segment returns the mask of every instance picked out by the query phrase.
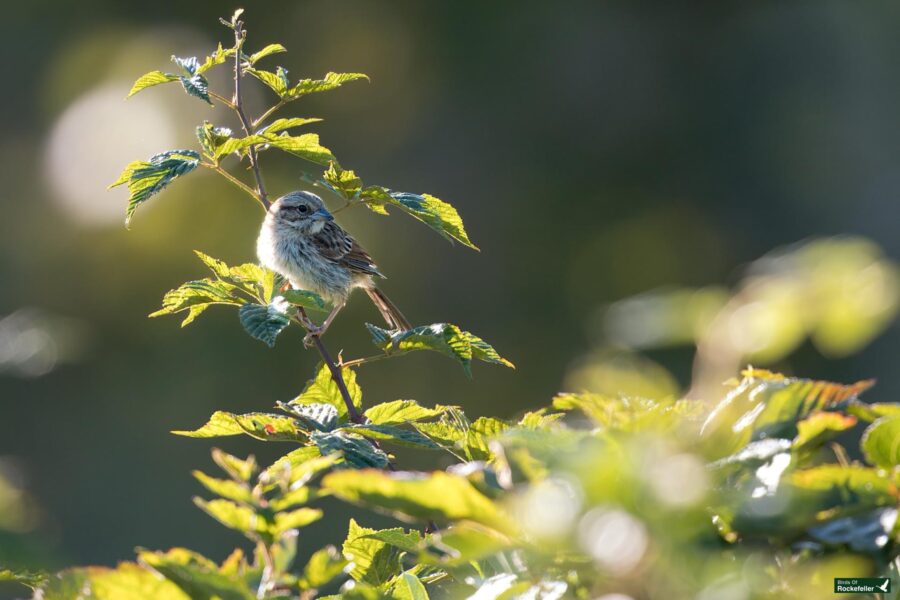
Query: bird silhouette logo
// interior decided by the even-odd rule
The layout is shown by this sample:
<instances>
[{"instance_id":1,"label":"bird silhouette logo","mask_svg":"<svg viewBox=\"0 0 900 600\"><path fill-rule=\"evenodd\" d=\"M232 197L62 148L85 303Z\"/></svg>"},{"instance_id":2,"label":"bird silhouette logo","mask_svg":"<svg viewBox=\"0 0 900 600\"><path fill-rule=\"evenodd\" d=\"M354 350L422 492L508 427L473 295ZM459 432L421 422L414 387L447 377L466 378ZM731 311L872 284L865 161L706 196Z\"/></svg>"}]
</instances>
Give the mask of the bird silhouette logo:
<instances>
[{"instance_id":1,"label":"bird silhouette logo","mask_svg":"<svg viewBox=\"0 0 900 600\"><path fill-rule=\"evenodd\" d=\"M890 578L887 578L881 586L876 586L880 591L885 592L889 592Z\"/></svg>"}]
</instances>

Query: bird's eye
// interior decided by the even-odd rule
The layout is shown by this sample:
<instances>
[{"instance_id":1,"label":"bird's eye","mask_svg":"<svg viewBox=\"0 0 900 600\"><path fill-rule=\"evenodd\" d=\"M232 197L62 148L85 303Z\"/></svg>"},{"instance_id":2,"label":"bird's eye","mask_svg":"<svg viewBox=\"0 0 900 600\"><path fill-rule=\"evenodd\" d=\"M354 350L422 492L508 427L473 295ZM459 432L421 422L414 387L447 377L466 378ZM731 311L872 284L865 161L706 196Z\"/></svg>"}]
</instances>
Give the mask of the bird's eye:
<instances>
[{"instance_id":1,"label":"bird's eye","mask_svg":"<svg viewBox=\"0 0 900 600\"><path fill-rule=\"evenodd\" d=\"M305 205L301 205L298 207L298 211L302 214L304 214L308 213L309 210L307 206Z\"/></svg>"}]
</instances>

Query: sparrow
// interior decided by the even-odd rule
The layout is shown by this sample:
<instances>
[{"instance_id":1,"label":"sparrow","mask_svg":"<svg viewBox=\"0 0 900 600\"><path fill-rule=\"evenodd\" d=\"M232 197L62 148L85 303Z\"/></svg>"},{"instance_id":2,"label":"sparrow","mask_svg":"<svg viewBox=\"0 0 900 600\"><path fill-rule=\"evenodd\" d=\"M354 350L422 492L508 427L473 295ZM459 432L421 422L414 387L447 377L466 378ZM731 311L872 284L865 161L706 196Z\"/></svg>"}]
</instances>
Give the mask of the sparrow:
<instances>
[{"instance_id":1,"label":"sparrow","mask_svg":"<svg viewBox=\"0 0 900 600\"><path fill-rule=\"evenodd\" d=\"M326 331L338 313L345 305L353 288L362 288L380 312L390 328L394 330L407 330L412 327L402 313L375 284L374 277L384 278L368 253L344 230L337 224L319 196L308 191L292 191L277 199L268 209L257 240L257 254L261 264L284 277L294 289L313 291L332 304L332 311L321 325L303 322L309 331L304 341L308 344L313 336L320 336Z\"/></svg>"}]
</instances>

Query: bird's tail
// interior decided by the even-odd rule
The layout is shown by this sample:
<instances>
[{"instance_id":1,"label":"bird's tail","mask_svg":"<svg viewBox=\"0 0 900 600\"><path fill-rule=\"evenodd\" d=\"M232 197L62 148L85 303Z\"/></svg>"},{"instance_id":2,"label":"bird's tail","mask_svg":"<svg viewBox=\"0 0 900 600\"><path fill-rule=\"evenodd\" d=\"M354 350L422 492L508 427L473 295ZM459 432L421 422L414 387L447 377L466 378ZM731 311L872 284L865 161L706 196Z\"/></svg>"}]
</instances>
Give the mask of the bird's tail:
<instances>
[{"instance_id":1,"label":"bird's tail","mask_svg":"<svg viewBox=\"0 0 900 600\"><path fill-rule=\"evenodd\" d=\"M393 329L408 330L413 328L402 313L384 293L375 286L365 288L365 289L370 298L378 309L389 326Z\"/></svg>"}]
</instances>

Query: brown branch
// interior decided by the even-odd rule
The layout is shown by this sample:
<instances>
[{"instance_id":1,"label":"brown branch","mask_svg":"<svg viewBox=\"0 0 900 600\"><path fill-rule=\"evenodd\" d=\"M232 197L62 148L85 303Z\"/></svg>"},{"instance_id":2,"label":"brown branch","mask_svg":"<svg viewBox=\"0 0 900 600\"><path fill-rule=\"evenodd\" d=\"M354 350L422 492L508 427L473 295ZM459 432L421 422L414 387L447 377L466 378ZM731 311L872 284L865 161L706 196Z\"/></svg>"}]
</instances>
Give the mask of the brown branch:
<instances>
[{"instance_id":1,"label":"brown branch","mask_svg":"<svg viewBox=\"0 0 900 600\"><path fill-rule=\"evenodd\" d=\"M244 111L241 87L241 83L243 72L241 64L242 58L242 50L246 35L242 21L237 21L234 28L235 38L235 54L234 77L235 88L234 97L232 102L234 109L238 116L246 136L251 136L251 122ZM258 162L258 154L256 148L251 145L248 150L248 155L257 185L257 192L260 200L267 210L270 205Z\"/></svg>"}]
</instances>

